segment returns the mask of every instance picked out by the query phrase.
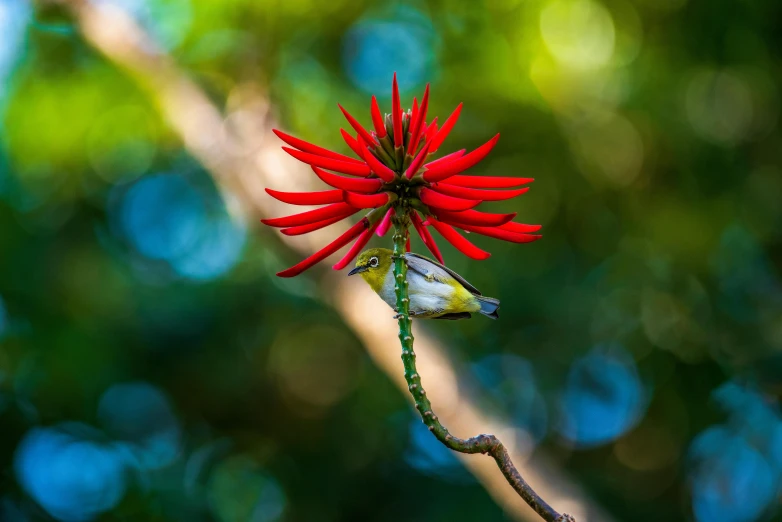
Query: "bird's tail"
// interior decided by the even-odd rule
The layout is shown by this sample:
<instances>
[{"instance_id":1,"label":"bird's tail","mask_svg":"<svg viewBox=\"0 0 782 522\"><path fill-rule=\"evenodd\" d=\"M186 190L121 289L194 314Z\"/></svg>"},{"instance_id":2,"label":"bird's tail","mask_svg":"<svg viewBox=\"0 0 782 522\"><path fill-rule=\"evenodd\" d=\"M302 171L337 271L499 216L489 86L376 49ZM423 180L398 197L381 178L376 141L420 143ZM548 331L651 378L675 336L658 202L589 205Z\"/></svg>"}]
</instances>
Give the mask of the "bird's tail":
<instances>
[{"instance_id":1,"label":"bird's tail","mask_svg":"<svg viewBox=\"0 0 782 522\"><path fill-rule=\"evenodd\" d=\"M478 301L480 305L479 313L480 313L490 318L495 319L499 318L498 310L500 306L500 301L494 298L476 295L475 297Z\"/></svg>"}]
</instances>

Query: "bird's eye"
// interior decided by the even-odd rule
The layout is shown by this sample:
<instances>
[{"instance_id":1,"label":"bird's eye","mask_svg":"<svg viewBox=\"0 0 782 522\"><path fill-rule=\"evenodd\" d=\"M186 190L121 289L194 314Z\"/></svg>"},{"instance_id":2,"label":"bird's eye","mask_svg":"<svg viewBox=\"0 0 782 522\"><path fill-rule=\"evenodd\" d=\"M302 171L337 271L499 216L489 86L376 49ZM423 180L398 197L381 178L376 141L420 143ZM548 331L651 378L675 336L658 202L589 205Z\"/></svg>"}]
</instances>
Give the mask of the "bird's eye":
<instances>
[{"instance_id":1,"label":"bird's eye","mask_svg":"<svg viewBox=\"0 0 782 522\"><path fill-rule=\"evenodd\" d=\"M369 261L369 265L372 267L377 267L379 263L379 261L377 257L371 257Z\"/></svg>"}]
</instances>

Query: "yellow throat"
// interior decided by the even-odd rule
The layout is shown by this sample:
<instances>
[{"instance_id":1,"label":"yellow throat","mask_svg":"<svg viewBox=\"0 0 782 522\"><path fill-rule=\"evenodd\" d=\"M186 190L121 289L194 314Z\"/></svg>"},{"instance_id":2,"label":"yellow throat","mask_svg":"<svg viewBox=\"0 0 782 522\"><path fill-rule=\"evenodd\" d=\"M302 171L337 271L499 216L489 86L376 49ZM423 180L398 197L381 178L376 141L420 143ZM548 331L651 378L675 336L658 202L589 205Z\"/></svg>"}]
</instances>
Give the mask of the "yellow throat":
<instances>
[{"instance_id":1,"label":"yellow throat","mask_svg":"<svg viewBox=\"0 0 782 522\"><path fill-rule=\"evenodd\" d=\"M373 248L362 252L357 259L356 266L367 268L360 273L362 277L376 293L380 293L384 285L387 275L393 266L392 251L388 249L378 248Z\"/></svg>"},{"instance_id":2,"label":"yellow throat","mask_svg":"<svg viewBox=\"0 0 782 522\"><path fill-rule=\"evenodd\" d=\"M387 266L380 266L374 270L363 272L360 274L365 281L369 284L373 291L380 293L386 279L388 273L392 266L390 262Z\"/></svg>"}]
</instances>

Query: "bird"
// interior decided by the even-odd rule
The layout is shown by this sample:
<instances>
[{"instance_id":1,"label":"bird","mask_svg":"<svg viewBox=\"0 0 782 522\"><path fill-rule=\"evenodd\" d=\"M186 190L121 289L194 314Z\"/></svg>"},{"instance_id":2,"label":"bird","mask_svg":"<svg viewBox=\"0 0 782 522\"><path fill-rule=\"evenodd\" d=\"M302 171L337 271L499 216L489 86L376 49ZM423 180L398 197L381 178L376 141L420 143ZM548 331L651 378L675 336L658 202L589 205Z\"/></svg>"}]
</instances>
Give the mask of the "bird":
<instances>
[{"instance_id":1,"label":"bird","mask_svg":"<svg viewBox=\"0 0 782 522\"><path fill-rule=\"evenodd\" d=\"M415 253L407 252L402 256L408 267L407 275L409 299L409 315L416 318L450 320L469 319L474 313L478 313L497 320L500 301L494 298L483 296L480 291L451 269L431 259ZM382 248L372 248L364 251L358 256L355 266L347 275L360 274L373 290L384 301L396 311L396 298L393 266L395 258L391 250Z\"/></svg>"}]
</instances>

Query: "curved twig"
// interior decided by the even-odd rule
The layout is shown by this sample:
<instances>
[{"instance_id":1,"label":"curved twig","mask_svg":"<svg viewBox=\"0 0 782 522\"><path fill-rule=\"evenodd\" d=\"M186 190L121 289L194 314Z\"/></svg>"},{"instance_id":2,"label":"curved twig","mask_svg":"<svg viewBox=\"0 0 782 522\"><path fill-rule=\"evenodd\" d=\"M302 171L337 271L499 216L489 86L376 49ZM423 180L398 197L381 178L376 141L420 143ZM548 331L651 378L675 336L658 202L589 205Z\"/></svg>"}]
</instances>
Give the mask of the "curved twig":
<instances>
[{"instance_id":1,"label":"curved twig","mask_svg":"<svg viewBox=\"0 0 782 522\"><path fill-rule=\"evenodd\" d=\"M504 445L495 435L483 434L467 439L456 438L442 425L433 410L416 368L416 356L414 351L409 308L407 265L403 257L408 236L409 221L405 213L397 212L394 222L394 266L395 288L400 340L402 348L402 356L408 388L414 399L415 405L421 416L424 423L439 441L451 450L467 454L489 454L496 462L507 481L526 503L547 522L576 522L572 516L565 514L561 515L539 496L524 479L513 463Z\"/></svg>"}]
</instances>

